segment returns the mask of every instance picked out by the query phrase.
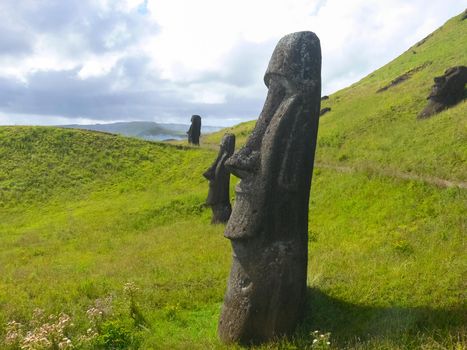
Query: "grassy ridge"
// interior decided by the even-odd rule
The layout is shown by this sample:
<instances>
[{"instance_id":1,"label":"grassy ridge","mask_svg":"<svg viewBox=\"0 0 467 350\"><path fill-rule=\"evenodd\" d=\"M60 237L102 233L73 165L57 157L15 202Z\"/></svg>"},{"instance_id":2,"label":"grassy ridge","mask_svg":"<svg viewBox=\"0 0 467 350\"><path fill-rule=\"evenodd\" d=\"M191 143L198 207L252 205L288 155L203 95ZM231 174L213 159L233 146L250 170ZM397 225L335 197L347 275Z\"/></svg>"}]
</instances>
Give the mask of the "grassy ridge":
<instances>
[{"instance_id":1,"label":"grassy ridge","mask_svg":"<svg viewBox=\"0 0 467 350\"><path fill-rule=\"evenodd\" d=\"M73 315L76 324L82 329L87 327L85 313L95 299L114 294L122 299L122 286L129 281L135 281L145 292L140 297L150 301L153 309L165 319L166 309L179 308L179 300L183 300L191 281L198 287L208 283L219 274L218 265L206 266L202 273L189 268L206 258L201 254L211 250L218 255L219 251L210 241L199 244L205 234L211 234L215 228L209 225L208 213L203 206L206 182L200 175L213 156L209 151L184 149L99 133L49 128L0 128L0 152L7 155L4 169L9 169L1 180L3 205L0 210L0 322L3 326L11 318L27 324L35 307L40 307L51 313L65 311ZM186 300L182 304L196 310L216 295L218 300L221 296L219 291L208 292L203 289L198 291L208 299L193 303ZM197 247L206 246L195 255L186 233L197 238ZM218 235L218 245L228 245ZM144 312L150 323L152 314ZM165 297L172 291L177 292L170 298ZM40 182L33 182L35 177L42 177ZM199 327L204 332L210 327ZM184 254L179 254L181 248L186 250ZM174 273L179 279L173 280Z\"/></svg>"},{"instance_id":2,"label":"grassy ridge","mask_svg":"<svg viewBox=\"0 0 467 350\"><path fill-rule=\"evenodd\" d=\"M0 323L13 319L27 323L36 306L52 312L65 311L73 316L76 336L87 328L86 310L98 298L113 295L115 302L115 319L131 321L121 286L131 280L140 288L136 300L148 326L143 330L129 328L141 338L141 348L223 347L216 338L216 324L230 264L230 249L228 241L222 237L223 227L209 225L210 212L203 206L207 185L200 175L215 155L214 151L199 149L182 149L102 134L86 133L86 137L71 138L82 154L99 158L102 153L121 163L133 164L132 175L118 176L120 170L102 177L98 174L78 192L73 188L64 189L49 201L38 195L36 202L25 205L18 203L15 208L3 207L0 213L0 246ZM462 277L467 265L463 259L465 223L462 213L466 199L465 191L458 189L440 189L414 182L392 180L374 175L337 173L330 170L317 170L314 175L310 215L309 312L295 339L269 346L306 346L311 344L310 330L332 331L332 342L342 347L388 348L440 344L453 347L464 332L465 318ZM48 128L22 128L22 132L32 134L30 142L37 144L35 137L53 137L63 132L82 133ZM137 162L142 153L152 158L151 165ZM28 169L30 157L24 157L16 168ZM127 142L125 156L113 145ZM4 135L18 132L15 128L1 129ZM50 187L57 185L58 178L50 176ZM61 157L61 153L51 152L49 158ZM34 198L33 194L25 191L24 198ZM88 137L94 141L77 144ZM167 165L157 172L160 162Z\"/></svg>"},{"instance_id":3,"label":"grassy ridge","mask_svg":"<svg viewBox=\"0 0 467 350\"><path fill-rule=\"evenodd\" d=\"M121 137L109 134L76 130L41 127L1 127L0 132L0 156L2 163L0 170L0 208L32 204L33 202L48 201L57 196L63 201L62 191L73 198L85 196L89 188L93 190L100 186L107 190L115 184L120 186L119 191L124 192L123 183L131 188L138 187L140 182L145 183L151 180L163 171L165 175L171 174L172 178L177 180L177 188L181 188L187 179L182 175L185 170L180 164L189 164L194 151L188 149L184 152L173 152L174 147Z\"/></svg>"},{"instance_id":4,"label":"grassy ridge","mask_svg":"<svg viewBox=\"0 0 467 350\"><path fill-rule=\"evenodd\" d=\"M433 82L433 78L442 74L449 67L467 64L467 21L461 21L461 15L452 19L436 31L419 46L415 45L393 61L351 86L332 94L328 100L322 101L322 108L329 106L332 110L320 119L316 162L348 166L376 171L380 169L399 171L463 181L467 181L467 102L463 102L427 120L417 120L417 115L424 107ZM240 136L238 144L242 144L256 122L247 122L227 130ZM393 80L416 67L424 67L413 74L409 79L378 94L377 90L389 84ZM203 142L209 144L218 144L223 131L204 137Z\"/></svg>"}]
</instances>

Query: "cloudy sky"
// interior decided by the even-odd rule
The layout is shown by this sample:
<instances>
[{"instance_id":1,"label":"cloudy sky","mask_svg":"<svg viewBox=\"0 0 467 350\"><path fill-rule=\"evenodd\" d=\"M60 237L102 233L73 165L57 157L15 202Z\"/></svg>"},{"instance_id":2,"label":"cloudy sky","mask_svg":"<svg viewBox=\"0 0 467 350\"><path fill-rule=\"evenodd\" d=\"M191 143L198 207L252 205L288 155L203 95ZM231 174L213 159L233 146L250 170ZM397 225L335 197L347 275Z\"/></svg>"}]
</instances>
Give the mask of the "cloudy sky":
<instances>
[{"instance_id":1,"label":"cloudy sky","mask_svg":"<svg viewBox=\"0 0 467 350\"><path fill-rule=\"evenodd\" d=\"M192 114L201 114L205 125L225 126L257 118L267 93L262 78L274 46L283 35L295 31L312 30L320 37L323 57L323 94L329 94L358 80L389 61L467 7L467 0L174 0L0 0L0 125L17 124L51 124L88 123L137 120L188 123Z\"/></svg>"}]
</instances>

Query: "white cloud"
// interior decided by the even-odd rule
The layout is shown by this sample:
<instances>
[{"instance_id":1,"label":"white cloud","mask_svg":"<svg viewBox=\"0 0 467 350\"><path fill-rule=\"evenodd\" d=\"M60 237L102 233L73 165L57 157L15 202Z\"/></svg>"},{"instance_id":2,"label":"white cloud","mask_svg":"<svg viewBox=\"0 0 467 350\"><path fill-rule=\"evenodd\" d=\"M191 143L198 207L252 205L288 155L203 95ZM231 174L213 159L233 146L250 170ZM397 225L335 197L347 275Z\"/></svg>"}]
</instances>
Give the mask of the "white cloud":
<instances>
[{"instance_id":1,"label":"white cloud","mask_svg":"<svg viewBox=\"0 0 467 350\"><path fill-rule=\"evenodd\" d=\"M279 38L289 32L306 28L306 12L311 11L316 7L317 1L301 0L286 1L278 0L261 0L253 1L245 0L229 1L201 0L197 1L177 0L170 1L162 0L155 0L148 3L148 8L153 18L160 25L161 31L152 41L147 49L154 58L161 70L165 78L177 80L194 79L199 71L222 71L224 59L239 41L246 41L260 43L275 38Z\"/></svg>"},{"instance_id":2,"label":"white cloud","mask_svg":"<svg viewBox=\"0 0 467 350\"><path fill-rule=\"evenodd\" d=\"M0 125L58 125L81 124L93 124L97 123L102 124L109 123L109 120L102 120L86 118L77 117L73 118L69 118L58 116L36 116L29 114L7 114L0 112Z\"/></svg>"},{"instance_id":3,"label":"white cloud","mask_svg":"<svg viewBox=\"0 0 467 350\"><path fill-rule=\"evenodd\" d=\"M193 113L201 114L213 124L223 125L257 117L267 92L261 79L275 44L284 34L302 30L312 30L320 37L323 57L323 93L328 94L352 83L389 61L467 7L467 0L351 0L235 0L43 0L39 3L33 0L2 0L0 4L0 32L5 33L0 39L0 103L1 123L14 123L25 118L17 115L40 115L34 121L39 124L60 114L64 118L82 120L142 119L184 121Z\"/></svg>"},{"instance_id":4,"label":"white cloud","mask_svg":"<svg viewBox=\"0 0 467 350\"><path fill-rule=\"evenodd\" d=\"M151 14L161 28L160 34L152 39L147 51L153 57L164 78L177 81L189 81L198 77L203 72L224 70L223 63L232 48L242 40L258 44L273 39L277 41L285 34L296 31L309 30L316 32L321 39L323 55L323 84L325 92L329 93L361 78L405 50L409 46L440 25L450 17L460 12L462 6L455 0L426 2L421 0L408 1L402 0L383 1L365 0L342 1L338 0L253 0L226 1L212 0L191 1L187 0L152 0L148 5Z\"/></svg>"},{"instance_id":5,"label":"white cloud","mask_svg":"<svg viewBox=\"0 0 467 350\"><path fill-rule=\"evenodd\" d=\"M92 77L96 77L108 74L114 67L121 55L111 54L107 55L99 56L95 56L83 62L83 66L78 73L78 77L83 80Z\"/></svg>"},{"instance_id":6,"label":"white cloud","mask_svg":"<svg viewBox=\"0 0 467 350\"><path fill-rule=\"evenodd\" d=\"M225 94L217 89L207 88L204 86L191 85L193 90L192 97L189 101L193 103L210 104L221 104L225 102L226 98Z\"/></svg>"}]
</instances>

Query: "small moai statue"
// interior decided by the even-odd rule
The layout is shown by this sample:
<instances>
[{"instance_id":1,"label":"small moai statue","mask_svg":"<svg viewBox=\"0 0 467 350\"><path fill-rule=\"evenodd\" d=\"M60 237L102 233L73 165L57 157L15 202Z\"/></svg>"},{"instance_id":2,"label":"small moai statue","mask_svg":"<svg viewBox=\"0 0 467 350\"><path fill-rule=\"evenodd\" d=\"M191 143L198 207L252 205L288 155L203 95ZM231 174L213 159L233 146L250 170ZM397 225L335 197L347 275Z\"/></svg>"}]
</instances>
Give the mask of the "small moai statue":
<instances>
[{"instance_id":1,"label":"small moai statue","mask_svg":"<svg viewBox=\"0 0 467 350\"><path fill-rule=\"evenodd\" d=\"M226 161L226 167L241 180L236 188L236 200L224 234L231 242L233 252L232 265L218 327L219 338L225 343L256 344L293 332L302 316L306 299L308 248L308 220L309 198L319 120L321 88L321 52L319 39L314 33L306 31L289 34L281 39L274 50L264 77L268 92L261 114L252 133L244 146Z\"/></svg>"},{"instance_id":2,"label":"small moai statue","mask_svg":"<svg viewBox=\"0 0 467 350\"><path fill-rule=\"evenodd\" d=\"M322 109L321 108L320 115L321 116L322 116L331 111L331 108L330 107L326 107Z\"/></svg>"},{"instance_id":3,"label":"small moai statue","mask_svg":"<svg viewBox=\"0 0 467 350\"><path fill-rule=\"evenodd\" d=\"M211 207L213 214L211 223L226 223L229 219L232 210L230 202L230 174L225 167L225 163L234 152L235 146L235 135L227 133L223 137L221 141L218 156L211 166L203 175L209 182L209 190L206 204Z\"/></svg>"},{"instance_id":4,"label":"small moai statue","mask_svg":"<svg viewBox=\"0 0 467 350\"><path fill-rule=\"evenodd\" d=\"M447 108L456 104L467 97L465 86L467 83L467 66L457 66L447 69L443 75L434 78L434 84L429 96L427 98L429 101L423 110L418 116L419 119L427 118L436 114Z\"/></svg>"},{"instance_id":5,"label":"small moai statue","mask_svg":"<svg viewBox=\"0 0 467 350\"><path fill-rule=\"evenodd\" d=\"M188 137L188 141L190 144L199 145L199 140L201 132L201 117L198 115L192 115L191 120L191 124L189 130L187 131Z\"/></svg>"}]
</instances>

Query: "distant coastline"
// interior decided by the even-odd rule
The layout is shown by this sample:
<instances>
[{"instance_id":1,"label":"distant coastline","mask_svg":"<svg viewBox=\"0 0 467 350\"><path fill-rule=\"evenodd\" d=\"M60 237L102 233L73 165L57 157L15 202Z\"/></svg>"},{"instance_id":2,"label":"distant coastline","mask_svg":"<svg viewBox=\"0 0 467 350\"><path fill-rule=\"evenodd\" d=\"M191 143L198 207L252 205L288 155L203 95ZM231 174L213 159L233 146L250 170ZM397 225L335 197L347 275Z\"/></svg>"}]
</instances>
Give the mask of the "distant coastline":
<instances>
[{"instance_id":1,"label":"distant coastline","mask_svg":"<svg viewBox=\"0 0 467 350\"><path fill-rule=\"evenodd\" d=\"M153 141L182 140L187 138L186 132L189 128L189 124L162 123L139 121L134 121L130 122L118 122L106 124L81 124L57 125L57 127L79 129L90 130L111 133L131 137L135 137L146 140ZM223 127L213 126L202 126L202 133L208 133L220 130Z\"/></svg>"}]
</instances>

